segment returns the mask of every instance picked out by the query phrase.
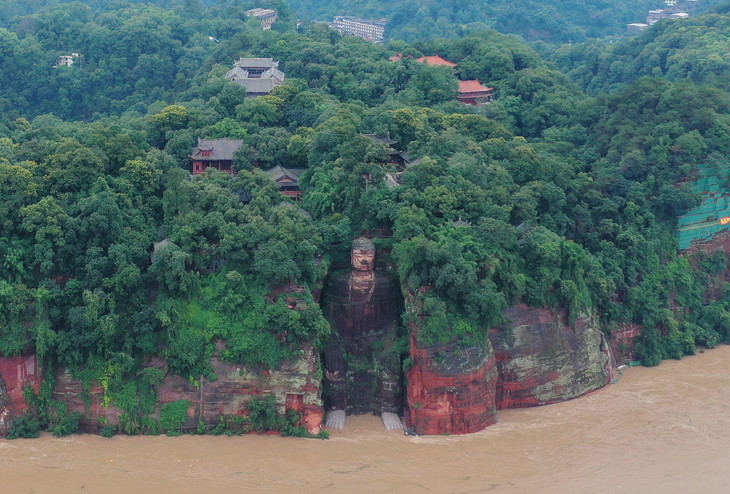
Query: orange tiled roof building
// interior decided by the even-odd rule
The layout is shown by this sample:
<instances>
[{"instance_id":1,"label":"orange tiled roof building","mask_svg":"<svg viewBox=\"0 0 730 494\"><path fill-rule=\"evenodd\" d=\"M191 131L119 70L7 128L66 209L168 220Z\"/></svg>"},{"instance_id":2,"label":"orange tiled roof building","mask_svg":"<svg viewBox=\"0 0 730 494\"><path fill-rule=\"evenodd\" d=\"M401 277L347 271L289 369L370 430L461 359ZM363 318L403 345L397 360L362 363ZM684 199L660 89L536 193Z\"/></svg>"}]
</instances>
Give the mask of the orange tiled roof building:
<instances>
[{"instance_id":1,"label":"orange tiled roof building","mask_svg":"<svg viewBox=\"0 0 730 494\"><path fill-rule=\"evenodd\" d=\"M490 103L492 100L495 88L483 86L478 80L467 80L465 81L459 81L458 93L457 98L462 103L473 105L481 105Z\"/></svg>"}]
</instances>

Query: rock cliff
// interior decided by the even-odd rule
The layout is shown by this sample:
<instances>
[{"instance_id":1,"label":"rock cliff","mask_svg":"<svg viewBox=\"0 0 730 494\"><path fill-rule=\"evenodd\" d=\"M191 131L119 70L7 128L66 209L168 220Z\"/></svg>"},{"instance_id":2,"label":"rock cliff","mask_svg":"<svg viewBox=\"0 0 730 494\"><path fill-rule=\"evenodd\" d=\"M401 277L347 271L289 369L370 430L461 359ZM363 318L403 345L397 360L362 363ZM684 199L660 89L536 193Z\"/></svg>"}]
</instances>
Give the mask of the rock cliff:
<instances>
[{"instance_id":1,"label":"rock cliff","mask_svg":"<svg viewBox=\"0 0 730 494\"><path fill-rule=\"evenodd\" d=\"M564 310L539 309L520 304L504 310L504 323L489 332L489 337L483 345L471 346L455 341L437 347L423 348L418 344L419 318L410 323L411 365L406 374L408 384L407 399L411 425L418 434L458 434L476 432L496 422L496 409L529 407L568 400L600 388L608 383L610 374L609 346L595 321L589 317L580 317L571 325ZM413 307L418 303L412 295L407 298L407 306Z\"/></svg>"},{"instance_id":2,"label":"rock cliff","mask_svg":"<svg viewBox=\"0 0 730 494\"><path fill-rule=\"evenodd\" d=\"M608 383L610 371L609 356L610 350L595 320L589 317L578 317L573 324L569 324L566 311L530 307L521 303L504 311L504 323L490 331L490 339L494 347L499 375L496 392L498 409L529 407L568 400L598 389Z\"/></svg>"},{"instance_id":3,"label":"rock cliff","mask_svg":"<svg viewBox=\"0 0 730 494\"><path fill-rule=\"evenodd\" d=\"M406 402L410 425L419 434L460 434L476 432L496 422L496 410L553 403L577 397L601 387L608 382L611 350L594 320L589 317L579 317L571 325L564 310L537 309L525 305L517 305L504 311L504 323L490 331L488 336L479 346L456 341L433 346L419 345L419 325L423 323L422 315L409 320L410 356L406 364L407 395ZM279 370L262 371L228 364L215 357L211 363L218 380L201 379L195 382L168 373L163 361L154 360L148 364L162 370L167 375L157 389L158 406L183 399L190 402L184 429L195 430L201 423L210 429L217 424L221 415L246 415L251 398L274 395L279 412L295 410L301 413L303 426L312 433L319 432L323 416L321 393L322 378L317 350L309 345L302 350L299 357L283 364ZM118 424L122 412L104 398L104 389L98 383L85 390L80 381L62 370L57 373L54 398L67 403L70 412L77 411L83 413L82 430L97 433L105 423ZM22 392L25 386L39 387L40 377L35 355L0 359L0 433L6 432L12 420L28 407ZM639 329L627 327L616 331L611 346L627 350L618 359L630 358L629 346ZM407 295L406 305L413 308L415 297Z\"/></svg>"},{"instance_id":4,"label":"rock cliff","mask_svg":"<svg viewBox=\"0 0 730 494\"><path fill-rule=\"evenodd\" d=\"M611 353L611 362L612 366L616 367L629 364L636 359L635 350L637 340L641 333L640 326L630 323L620 325L620 326L612 330L609 337Z\"/></svg>"},{"instance_id":5,"label":"rock cliff","mask_svg":"<svg viewBox=\"0 0 730 494\"><path fill-rule=\"evenodd\" d=\"M38 392L41 380L37 359L35 355L31 353L23 356L0 357L0 437L6 435L15 417L21 415L28 408L23 389L29 386Z\"/></svg>"},{"instance_id":6,"label":"rock cliff","mask_svg":"<svg viewBox=\"0 0 730 494\"><path fill-rule=\"evenodd\" d=\"M331 274L324 294L323 311L334 329L325 349L325 402L328 408L345 410L347 414L353 414L390 412L400 414L402 410L402 387L401 358L397 347L398 329L402 307L402 299L397 281L392 273L381 271L373 273L372 279L354 279L349 269Z\"/></svg>"},{"instance_id":7,"label":"rock cliff","mask_svg":"<svg viewBox=\"0 0 730 494\"><path fill-rule=\"evenodd\" d=\"M422 313L422 300L414 291L408 291L405 302L409 316L410 356L406 366L408 426L419 434L431 435L440 434L463 434L476 432L496 422L495 395L497 376L494 353L489 340L485 337L480 345L456 340L430 347L420 343L419 334L429 315ZM417 291L425 294L426 287Z\"/></svg>"},{"instance_id":8,"label":"rock cliff","mask_svg":"<svg viewBox=\"0 0 730 494\"><path fill-rule=\"evenodd\" d=\"M465 346L455 341L439 346L427 348L420 348L417 341L417 328L412 325L410 338L412 366L406 372L408 385L407 392L407 400L410 426L419 434L462 434L476 432L496 422L495 395L497 376L493 351L490 342L485 339L483 346Z\"/></svg>"},{"instance_id":9,"label":"rock cliff","mask_svg":"<svg viewBox=\"0 0 730 494\"><path fill-rule=\"evenodd\" d=\"M216 358L212 359L211 363L217 377L214 381L204 378L194 382L168 373L158 390L158 402L160 406L178 400L187 400L191 402L183 430L195 431L201 422L209 429L217 425L221 415L247 415L248 404L253 397L274 395L279 413L294 410L302 414L302 426L315 435L320 431L323 415L321 400L321 379L317 352L310 346L302 350L298 358L283 363L280 369L260 371L226 363ZM104 389L96 383L89 392L84 392L80 381L75 379L67 371L61 371L57 374L54 398L68 404L69 412L82 412L81 428L88 432L98 432L104 423L118 424L121 411L112 405L104 406ZM150 365L166 370L164 362L154 359Z\"/></svg>"}]
</instances>

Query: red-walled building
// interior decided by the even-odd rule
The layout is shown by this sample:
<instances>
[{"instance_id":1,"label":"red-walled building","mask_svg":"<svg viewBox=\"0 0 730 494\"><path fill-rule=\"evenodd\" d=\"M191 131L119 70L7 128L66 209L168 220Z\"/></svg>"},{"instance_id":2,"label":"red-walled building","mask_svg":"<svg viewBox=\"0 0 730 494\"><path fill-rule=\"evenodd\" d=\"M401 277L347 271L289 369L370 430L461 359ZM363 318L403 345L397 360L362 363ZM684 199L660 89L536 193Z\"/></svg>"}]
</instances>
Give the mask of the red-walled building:
<instances>
[{"instance_id":1,"label":"red-walled building","mask_svg":"<svg viewBox=\"0 0 730 494\"><path fill-rule=\"evenodd\" d=\"M198 146L194 148L190 157L192 164L192 174L200 174L208 168L212 168L232 174L236 173L233 168L234 162L234 155L241 147L244 141L236 139L198 139Z\"/></svg>"},{"instance_id":2,"label":"red-walled building","mask_svg":"<svg viewBox=\"0 0 730 494\"><path fill-rule=\"evenodd\" d=\"M457 99L463 103L473 105L481 105L491 103L494 93L494 88L484 86L477 80L467 80L465 81L459 81L459 85Z\"/></svg>"},{"instance_id":3,"label":"red-walled building","mask_svg":"<svg viewBox=\"0 0 730 494\"><path fill-rule=\"evenodd\" d=\"M301 196L301 191L299 185L299 179L304 170L305 169L291 168L285 168L278 165L265 172L269 175L279 188L280 193L295 200L299 200Z\"/></svg>"}]
</instances>

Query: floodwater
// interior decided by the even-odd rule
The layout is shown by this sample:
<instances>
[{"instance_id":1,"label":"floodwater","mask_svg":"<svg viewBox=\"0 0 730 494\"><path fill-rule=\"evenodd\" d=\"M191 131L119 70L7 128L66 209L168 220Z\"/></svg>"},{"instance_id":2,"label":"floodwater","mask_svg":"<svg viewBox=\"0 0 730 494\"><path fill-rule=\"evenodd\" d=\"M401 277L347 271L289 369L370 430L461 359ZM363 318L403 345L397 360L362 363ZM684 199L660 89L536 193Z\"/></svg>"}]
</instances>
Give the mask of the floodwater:
<instances>
[{"instance_id":1,"label":"floodwater","mask_svg":"<svg viewBox=\"0 0 730 494\"><path fill-rule=\"evenodd\" d=\"M0 441L0 483L3 493L260 493L296 492L349 493L641 493L726 493L730 486L730 345L695 356L663 363L658 367L625 369L619 382L601 391L573 401L544 407L499 412L499 423L477 434L462 436L412 437L382 429L378 418L367 415L351 418L345 431L334 433L329 441L251 435L240 437L185 436L176 438L118 436L110 439L82 434L60 439L48 435L32 440Z\"/></svg>"}]
</instances>

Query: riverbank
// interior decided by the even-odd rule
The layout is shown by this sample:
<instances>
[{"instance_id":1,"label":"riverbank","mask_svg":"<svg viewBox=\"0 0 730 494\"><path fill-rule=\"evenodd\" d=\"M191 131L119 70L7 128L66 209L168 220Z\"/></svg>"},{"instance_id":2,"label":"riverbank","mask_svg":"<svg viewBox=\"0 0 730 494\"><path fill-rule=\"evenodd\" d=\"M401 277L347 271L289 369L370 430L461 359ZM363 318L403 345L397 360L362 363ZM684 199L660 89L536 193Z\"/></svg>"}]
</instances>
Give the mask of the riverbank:
<instances>
[{"instance_id":1,"label":"riverbank","mask_svg":"<svg viewBox=\"0 0 730 494\"><path fill-rule=\"evenodd\" d=\"M395 431L384 431L377 416L354 416L344 431L334 431L329 442L253 435L238 437L186 436L175 438L77 435L59 439L48 435L32 440L0 441L0 478L7 493L46 493L105 492L110 494L137 492L174 493L227 492L388 492L609 493L725 492L730 479L726 466L730 459L730 416L726 398L730 393L730 346L726 346L678 361L666 361L656 368L626 368L620 381L599 392L571 401L545 407L499 411L499 422L479 433L461 436L411 437Z\"/></svg>"}]
</instances>

